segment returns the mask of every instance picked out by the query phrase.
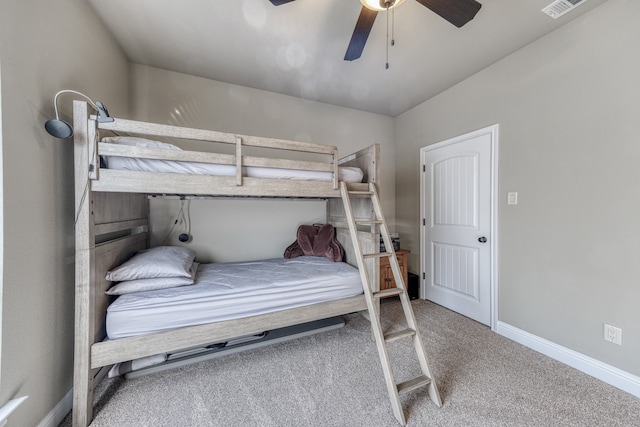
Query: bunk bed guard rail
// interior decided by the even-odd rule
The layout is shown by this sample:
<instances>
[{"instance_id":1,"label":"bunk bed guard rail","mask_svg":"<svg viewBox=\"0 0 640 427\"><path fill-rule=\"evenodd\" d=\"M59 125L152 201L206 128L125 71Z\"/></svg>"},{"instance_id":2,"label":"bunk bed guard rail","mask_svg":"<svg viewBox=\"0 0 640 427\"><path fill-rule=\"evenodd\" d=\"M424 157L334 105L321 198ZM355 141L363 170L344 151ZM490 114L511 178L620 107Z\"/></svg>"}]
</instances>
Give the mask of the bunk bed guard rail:
<instances>
[{"instance_id":1,"label":"bunk bed guard rail","mask_svg":"<svg viewBox=\"0 0 640 427\"><path fill-rule=\"evenodd\" d=\"M196 129L115 118L113 122L99 122L95 115L87 116L88 124L86 130L89 143L93 143L95 147L88 147L89 163L89 179L96 180L100 179L99 156L112 156L144 159L206 163L236 166L235 185L242 186L244 178L242 173L243 167L254 167L322 172L330 172L332 176L332 189L337 191L339 178L338 167L338 151L336 146L271 138L242 135L202 129ZM235 145L235 154L225 154L205 151L170 150L123 145L100 142L99 131L109 131L120 134L140 135L146 137L159 137ZM243 154L243 147L258 147L276 153L280 150L327 156L331 160L323 161L294 160L274 157L252 156ZM81 109L87 110L87 104L77 100Z\"/></svg>"}]
</instances>

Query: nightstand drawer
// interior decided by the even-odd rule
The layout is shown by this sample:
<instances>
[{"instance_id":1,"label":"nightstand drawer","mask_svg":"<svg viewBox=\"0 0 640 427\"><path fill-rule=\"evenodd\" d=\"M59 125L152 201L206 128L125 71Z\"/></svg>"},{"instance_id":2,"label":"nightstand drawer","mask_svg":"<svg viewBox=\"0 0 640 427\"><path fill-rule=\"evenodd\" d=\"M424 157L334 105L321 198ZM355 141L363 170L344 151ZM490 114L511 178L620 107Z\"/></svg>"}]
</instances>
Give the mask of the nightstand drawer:
<instances>
[{"instance_id":1,"label":"nightstand drawer","mask_svg":"<svg viewBox=\"0 0 640 427\"><path fill-rule=\"evenodd\" d=\"M380 290L382 290L397 287L391 267L389 258L385 257L380 258ZM396 251L396 257L406 286L408 279L408 268L407 257L410 252L409 250L401 249Z\"/></svg>"}]
</instances>

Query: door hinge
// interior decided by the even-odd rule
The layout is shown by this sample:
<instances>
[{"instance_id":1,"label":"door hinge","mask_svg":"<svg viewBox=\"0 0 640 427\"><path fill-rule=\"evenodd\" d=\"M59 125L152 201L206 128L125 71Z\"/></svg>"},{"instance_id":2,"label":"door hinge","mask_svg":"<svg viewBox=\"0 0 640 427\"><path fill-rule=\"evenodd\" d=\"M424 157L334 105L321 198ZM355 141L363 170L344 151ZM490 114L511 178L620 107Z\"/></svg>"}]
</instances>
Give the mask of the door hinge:
<instances>
[{"instance_id":1,"label":"door hinge","mask_svg":"<svg viewBox=\"0 0 640 427\"><path fill-rule=\"evenodd\" d=\"M422 275L423 280L426 280L426 272L423 272Z\"/></svg>"},{"instance_id":2,"label":"door hinge","mask_svg":"<svg viewBox=\"0 0 640 427\"><path fill-rule=\"evenodd\" d=\"M423 218L422 225L425 226L426 226L426 218Z\"/></svg>"},{"instance_id":3,"label":"door hinge","mask_svg":"<svg viewBox=\"0 0 640 427\"><path fill-rule=\"evenodd\" d=\"M423 164L422 166L423 170L423 172L426 172L426 165Z\"/></svg>"}]
</instances>

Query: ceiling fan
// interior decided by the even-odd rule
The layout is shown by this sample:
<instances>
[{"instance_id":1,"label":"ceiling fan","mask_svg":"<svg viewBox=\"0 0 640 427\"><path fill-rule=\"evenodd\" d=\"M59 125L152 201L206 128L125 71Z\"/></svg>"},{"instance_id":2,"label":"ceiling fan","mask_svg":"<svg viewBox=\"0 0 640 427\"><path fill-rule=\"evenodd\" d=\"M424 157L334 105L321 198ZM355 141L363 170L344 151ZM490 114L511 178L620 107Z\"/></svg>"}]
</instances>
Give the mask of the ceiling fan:
<instances>
[{"instance_id":1,"label":"ceiling fan","mask_svg":"<svg viewBox=\"0 0 640 427\"><path fill-rule=\"evenodd\" d=\"M360 0L363 5L346 53L344 59L350 61L358 59L361 55L377 15L379 11L388 10L401 4L405 0ZM482 5L478 2L474 0L415 0L437 14L452 24L459 28L474 18ZM275 6L279 6L295 0L269 0Z\"/></svg>"}]
</instances>

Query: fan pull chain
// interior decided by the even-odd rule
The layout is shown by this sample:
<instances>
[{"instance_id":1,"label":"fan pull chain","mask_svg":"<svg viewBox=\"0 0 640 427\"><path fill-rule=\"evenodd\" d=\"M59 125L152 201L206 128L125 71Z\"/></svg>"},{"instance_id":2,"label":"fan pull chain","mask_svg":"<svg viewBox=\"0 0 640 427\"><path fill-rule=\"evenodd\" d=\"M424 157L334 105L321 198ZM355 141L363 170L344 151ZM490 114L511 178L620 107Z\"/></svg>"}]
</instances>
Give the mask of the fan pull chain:
<instances>
[{"instance_id":1,"label":"fan pull chain","mask_svg":"<svg viewBox=\"0 0 640 427\"><path fill-rule=\"evenodd\" d=\"M387 3L386 6L386 54L386 58L385 69L389 69L389 3Z\"/></svg>"},{"instance_id":2,"label":"fan pull chain","mask_svg":"<svg viewBox=\"0 0 640 427\"><path fill-rule=\"evenodd\" d=\"M395 30L394 32L395 24L395 8L393 8L392 11L392 21L391 40L391 46L394 46L395 44Z\"/></svg>"},{"instance_id":3,"label":"fan pull chain","mask_svg":"<svg viewBox=\"0 0 640 427\"><path fill-rule=\"evenodd\" d=\"M395 23L395 8L391 8L392 17L391 20L391 40L389 43L389 3L386 3L386 17L387 29L386 36L387 40L386 47L386 60L385 69L389 69L389 45L394 46L395 44L395 37L394 33Z\"/></svg>"}]
</instances>

